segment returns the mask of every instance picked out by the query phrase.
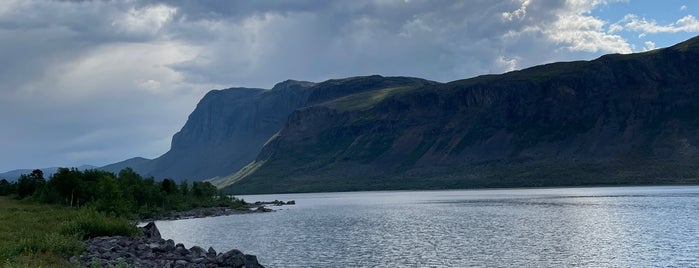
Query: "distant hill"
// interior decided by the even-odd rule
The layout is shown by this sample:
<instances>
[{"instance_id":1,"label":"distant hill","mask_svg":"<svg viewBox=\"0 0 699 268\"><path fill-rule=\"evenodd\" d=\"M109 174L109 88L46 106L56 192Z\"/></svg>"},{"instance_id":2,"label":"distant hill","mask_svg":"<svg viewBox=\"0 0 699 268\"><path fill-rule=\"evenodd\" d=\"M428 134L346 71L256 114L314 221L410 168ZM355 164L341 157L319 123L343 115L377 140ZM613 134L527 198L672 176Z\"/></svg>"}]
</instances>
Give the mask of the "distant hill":
<instances>
[{"instance_id":1,"label":"distant hill","mask_svg":"<svg viewBox=\"0 0 699 268\"><path fill-rule=\"evenodd\" d=\"M402 189L443 189L454 188L681 183L699 183L699 37L672 47L628 55L605 55L595 60L555 63L499 75L488 75L446 83L423 83L419 79L400 78L404 83L392 83L396 78L372 76L328 81L309 87L309 100L305 105L293 109L280 131L264 144L254 161L233 174L212 181L232 194L255 193ZM197 151L190 159L206 158L226 150L216 147ZM218 123L234 126L235 122L213 117L191 117L212 126ZM193 137L211 137L203 132L187 132ZM228 159L233 160L240 154L232 153ZM232 101L225 102L231 106L241 105Z\"/></svg>"},{"instance_id":2,"label":"distant hill","mask_svg":"<svg viewBox=\"0 0 699 268\"><path fill-rule=\"evenodd\" d=\"M9 181L14 181L20 178L21 175L25 174L29 174L35 169L18 169L10 171L4 173L0 173L0 179L6 179ZM59 167L51 167L47 168L39 168L44 172L44 177L48 179L49 177L57 171ZM98 168L97 166L87 165L84 165L77 167L80 170L85 170Z\"/></svg>"},{"instance_id":3,"label":"distant hill","mask_svg":"<svg viewBox=\"0 0 699 268\"><path fill-rule=\"evenodd\" d=\"M129 168L141 170L148 170L148 164L152 162L152 160L147 158L139 157L135 157L123 161L111 164L104 166L98 168L101 170L108 171L116 174L125 168Z\"/></svg>"}]
</instances>

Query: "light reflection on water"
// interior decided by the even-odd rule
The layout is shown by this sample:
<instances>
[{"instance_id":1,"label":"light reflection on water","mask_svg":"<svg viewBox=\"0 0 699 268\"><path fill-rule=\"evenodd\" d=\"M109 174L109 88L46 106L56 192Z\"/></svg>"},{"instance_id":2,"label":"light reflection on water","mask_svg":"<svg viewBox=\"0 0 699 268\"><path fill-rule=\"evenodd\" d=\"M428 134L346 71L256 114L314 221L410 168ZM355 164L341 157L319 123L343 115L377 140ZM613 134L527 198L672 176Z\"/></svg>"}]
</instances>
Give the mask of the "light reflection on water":
<instances>
[{"instance_id":1,"label":"light reflection on water","mask_svg":"<svg viewBox=\"0 0 699 268\"><path fill-rule=\"evenodd\" d=\"M186 245L212 246L219 251L237 248L248 254L257 255L260 262L268 267L562 267L644 267L671 266L682 267L699 266L699 186L686 187L637 187L500 190L361 192L243 196L246 201L296 200L297 205L278 207L278 211L271 213L238 215L157 223L164 238L171 238Z\"/></svg>"}]
</instances>

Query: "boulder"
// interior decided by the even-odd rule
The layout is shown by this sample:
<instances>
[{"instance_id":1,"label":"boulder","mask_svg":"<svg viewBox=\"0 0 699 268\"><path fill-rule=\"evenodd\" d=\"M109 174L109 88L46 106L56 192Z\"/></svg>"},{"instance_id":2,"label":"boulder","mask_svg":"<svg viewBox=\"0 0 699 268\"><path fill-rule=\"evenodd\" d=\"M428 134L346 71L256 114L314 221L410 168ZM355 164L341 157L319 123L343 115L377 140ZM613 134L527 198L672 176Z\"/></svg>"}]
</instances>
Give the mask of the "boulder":
<instances>
[{"instance_id":1,"label":"boulder","mask_svg":"<svg viewBox=\"0 0 699 268\"><path fill-rule=\"evenodd\" d=\"M151 221L143 227L140 228L146 238L161 239L161 235L159 231L154 222Z\"/></svg>"},{"instance_id":2,"label":"boulder","mask_svg":"<svg viewBox=\"0 0 699 268\"><path fill-rule=\"evenodd\" d=\"M264 268L264 266L258 263L257 257L254 255L250 255L246 254L245 256L244 254L245 263L244 267L247 268Z\"/></svg>"},{"instance_id":3,"label":"boulder","mask_svg":"<svg viewBox=\"0 0 699 268\"><path fill-rule=\"evenodd\" d=\"M217 252L211 247L209 247L208 252L207 250L206 256L210 258L215 258L217 256Z\"/></svg>"},{"instance_id":4,"label":"boulder","mask_svg":"<svg viewBox=\"0 0 699 268\"><path fill-rule=\"evenodd\" d=\"M273 210L268 208L267 208L263 206L258 206L256 210L258 211L265 212L270 212Z\"/></svg>"},{"instance_id":5,"label":"boulder","mask_svg":"<svg viewBox=\"0 0 699 268\"><path fill-rule=\"evenodd\" d=\"M202 257L206 255L206 251L202 248L198 246L194 246L190 248L189 251L192 256L192 258L198 258Z\"/></svg>"},{"instance_id":6,"label":"boulder","mask_svg":"<svg viewBox=\"0 0 699 268\"><path fill-rule=\"evenodd\" d=\"M211 247L206 251L198 246L193 246L189 249L185 248L183 244L160 238L132 237L114 236L116 237L97 237L85 241L85 251L79 258L73 257L70 261L83 267L99 266L104 267L119 267L119 265L126 265L126 267L203 267L229 267L264 268L258 262L256 256L243 254L240 250L233 250L217 255L216 251ZM151 233L159 233L154 225L142 228L156 231Z\"/></svg>"},{"instance_id":7,"label":"boulder","mask_svg":"<svg viewBox=\"0 0 699 268\"><path fill-rule=\"evenodd\" d=\"M217 256L216 260L217 262L220 266L238 268L243 267L244 264L245 266L245 258L244 254L240 251L236 249L234 249L229 251L218 256Z\"/></svg>"},{"instance_id":8,"label":"boulder","mask_svg":"<svg viewBox=\"0 0 699 268\"><path fill-rule=\"evenodd\" d=\"M182 256L185 256L190 254L190 251L185 248L183 244L179 243L175 246L174 252Z\"/></svg>"}]
</instances>

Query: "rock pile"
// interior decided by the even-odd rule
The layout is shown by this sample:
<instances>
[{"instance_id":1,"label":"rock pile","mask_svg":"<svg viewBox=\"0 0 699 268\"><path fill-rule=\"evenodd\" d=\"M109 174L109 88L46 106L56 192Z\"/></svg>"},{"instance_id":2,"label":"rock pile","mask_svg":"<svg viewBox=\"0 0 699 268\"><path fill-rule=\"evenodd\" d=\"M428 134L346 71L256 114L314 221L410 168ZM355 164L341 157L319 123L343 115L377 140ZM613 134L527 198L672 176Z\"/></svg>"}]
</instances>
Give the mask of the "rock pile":
<instances>
[{"instance_id":1,"label":"rock pile","mask_svg":"<svg viewBox=\"0 0 699 268\"><path fill-rule=\"evenodd\" d=\"M264 202L258 201L252 204L258 206L265 205L272 205L276 206L289 205L296 205L295 200L291 200L287 202L282 201L278 200L273 200L275 201L270 201Z\"/></svg>"},{"instance_id":2,"label":"rock pile","mask_svg":"<svg viewBox=\"0 0 699 268\"><path fill-rule=\"evenodd\" d=\"M198 208L190 210L184 211L172 211L164 215L159 216L151 219L145 219L148 220L174 220L196 218L212 217L238 214L242 214L262 212L269 212L273 210L266 209L268 210L246 209L241 210L224 207L211 207L209 208Z\"/></svg>"},{"instance_id":3,"label":"rock pile","mask_svg":"<svg viewBox=\"0 0 699 268\"><path fill-rule=\"evenodd\" d=\"M79 261L82 267L92 267L96 265L104 267L207 267L264 268L257 260L255 255L247 255L236 249L223 253L218 253L211 247L205 251L202 247L194 246L188 249L181 243L176 244L172 239L166 240L161 238L156 226L152 222L140 229L144 231L144 237L125 237L121 236L109 237L98 237L87 240L85 252L80 256ZM72 261L77 262L74 258Z\"/></svg>"}]
</instances>

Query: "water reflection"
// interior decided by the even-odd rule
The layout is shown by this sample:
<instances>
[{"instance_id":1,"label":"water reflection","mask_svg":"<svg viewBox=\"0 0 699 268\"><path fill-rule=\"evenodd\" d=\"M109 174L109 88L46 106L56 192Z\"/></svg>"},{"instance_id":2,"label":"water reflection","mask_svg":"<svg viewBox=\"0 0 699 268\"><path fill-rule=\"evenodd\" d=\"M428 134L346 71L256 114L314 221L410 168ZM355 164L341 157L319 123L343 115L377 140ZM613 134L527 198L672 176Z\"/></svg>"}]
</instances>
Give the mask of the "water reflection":
<instances>
[{"instance_id":1,"label":"water reflection","mask_svg":"<svg viewBox=\"0 0 699 268\"><path fill-rule=\"evenodd\" d=\"M247 200L297 200L297 206L284 206L274 213L240 215L157 223L164 237L190 245L211 246L218 250L238 248L249 254L256 254L262 263L270 267L514 267L600 266L604 267L699 266L699 219L696 215L699 208L699 187L632 187L628 188L578 188L511 190L334 193L259 196L243 196Z\"/></svg>"}]
</instances>

